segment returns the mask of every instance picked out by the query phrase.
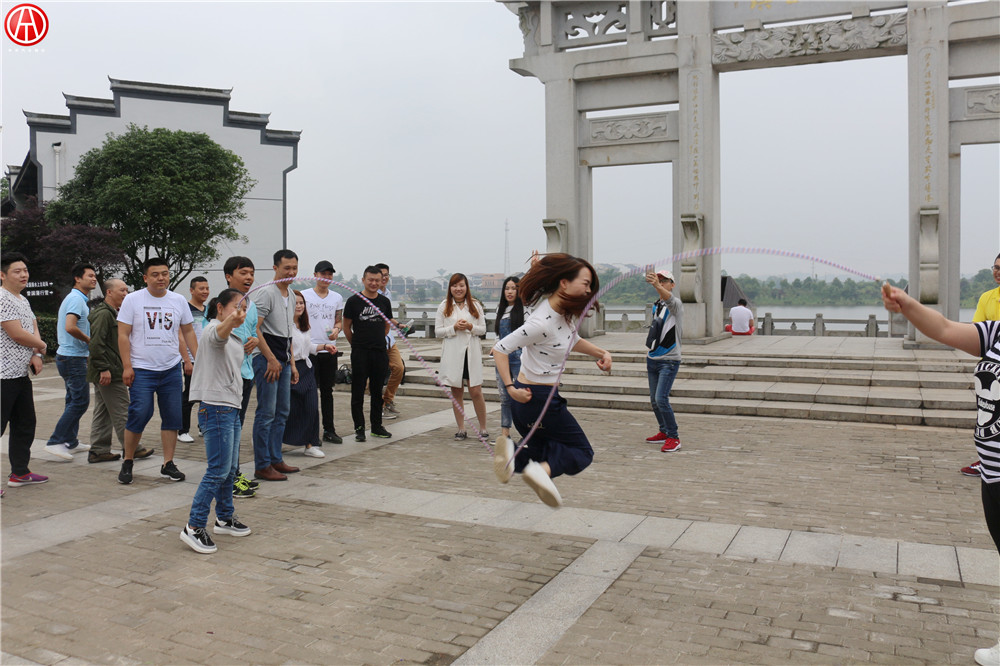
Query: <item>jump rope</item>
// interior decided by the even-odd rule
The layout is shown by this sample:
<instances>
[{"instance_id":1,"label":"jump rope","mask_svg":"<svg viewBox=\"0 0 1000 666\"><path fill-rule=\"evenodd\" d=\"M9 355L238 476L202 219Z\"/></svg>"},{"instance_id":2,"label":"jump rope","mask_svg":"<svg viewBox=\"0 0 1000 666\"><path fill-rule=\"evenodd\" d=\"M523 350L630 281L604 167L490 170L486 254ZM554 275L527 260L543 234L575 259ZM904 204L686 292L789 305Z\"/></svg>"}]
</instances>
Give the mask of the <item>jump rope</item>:
<instances>
[{"instance_id":1,"label":"jump rope","mask_svg":"<svg viewBox=\"0 0 1000 666\"><path fill-rule=\"evenodd\" d=\"M669 266L676 262L708 256L724 254L747 255L763 255L804 260L817 263L881 284L883 292L888 294L889 284L881 278L823 258L803 253L759 247L712 247L683 252L639 267L618 275L591 297L574 327L573 335L578 336L583 323L601 297L622 281L638 275L656 271L656 266ZM295 277L275 280L256 286L249 290L240 301L241 306L254 291L276 284L298 282L322 283L341 287L360 297L365 303L372 307L397 335L397 340L404 342L418 362L452 403L455 408L472 427L477 439L481 442L489 454L493 455L493 450L486 438L452 394L451 387L444 384L402 331L377 307L365 296L348 285L332 279L313 277ZM508 464L512 465L517 455L529 442L541 423L557 391L572 349L568 347L546 400L528 433L521 440Z\"/></svg>"}]
</instances>

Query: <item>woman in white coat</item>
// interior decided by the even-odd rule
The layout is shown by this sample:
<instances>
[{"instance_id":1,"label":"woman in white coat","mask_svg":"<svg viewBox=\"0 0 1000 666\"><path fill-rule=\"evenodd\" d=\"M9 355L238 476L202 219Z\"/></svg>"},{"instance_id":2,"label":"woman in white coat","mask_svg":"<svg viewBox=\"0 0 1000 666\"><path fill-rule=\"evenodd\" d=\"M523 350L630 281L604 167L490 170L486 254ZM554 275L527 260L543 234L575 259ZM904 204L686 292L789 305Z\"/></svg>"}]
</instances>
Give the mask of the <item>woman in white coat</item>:
<instances>
[{"instance_id":1,"label":"woman in white coat","mask_svg":"<svg viewBox=\"0 0 1000 666\"><path fill-rule=\"evenodd\" d=\"M485 400L482 392L483 370L480 337L486 334L485 312L481 303L471 297L468 280L464 274L456 273L451 276L446 297L437 310L435 325L435 336L443 339L441 360L439 376L442 382L450 388L458 408L453 402L453 409L458 429L454 439L461 440L467 437L463 414L459 407L464 409L463 394L463 385L467 383L478 421L480 433L487 438Z\"/></svg>"}]
</instances>

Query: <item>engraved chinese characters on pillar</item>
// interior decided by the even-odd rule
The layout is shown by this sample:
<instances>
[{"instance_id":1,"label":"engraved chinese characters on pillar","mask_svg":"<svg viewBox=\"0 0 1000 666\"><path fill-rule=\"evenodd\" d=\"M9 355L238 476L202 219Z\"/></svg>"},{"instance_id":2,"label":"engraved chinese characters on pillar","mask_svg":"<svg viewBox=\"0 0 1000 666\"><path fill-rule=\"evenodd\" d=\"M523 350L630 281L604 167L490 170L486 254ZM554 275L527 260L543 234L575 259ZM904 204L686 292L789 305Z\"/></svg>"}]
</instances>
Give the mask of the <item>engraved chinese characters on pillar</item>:
<instances>
[{"instance_id":1,"label":"engraved chinese characters on pillar","mask_svg":"<svg viewBox=\"0 0 1000 666\"><path fill-rule=\"evenodd\" d=\"M919 153L922 166L922 189L920 200L922 205L935 203L934 189L937 178L937 167L935 157L937 149L937 129L938 119L937 96L935 88L935 83L937 79L937 56L936 49L932 47L924 47L920 52L919 57L921 65L922 111L921 122L921 148Z\"/></svg>"},{"instance_id":2,"label":"engraved chinese characters on pillar","mask_svg":"<svg viewBox=\"0 0 1000 666\"><path fill-rule=\"evenodd\" d=\"M695 71L688 74L688 91L689 97L688 102L690 106L689 126L687 132L689 141L688 146L690 175L691 209L695 214L700 213L702 209L701 202L702 189L701 184L701 154L702 110L700 90L700 74Z\"/></svg>"}]
</instances>

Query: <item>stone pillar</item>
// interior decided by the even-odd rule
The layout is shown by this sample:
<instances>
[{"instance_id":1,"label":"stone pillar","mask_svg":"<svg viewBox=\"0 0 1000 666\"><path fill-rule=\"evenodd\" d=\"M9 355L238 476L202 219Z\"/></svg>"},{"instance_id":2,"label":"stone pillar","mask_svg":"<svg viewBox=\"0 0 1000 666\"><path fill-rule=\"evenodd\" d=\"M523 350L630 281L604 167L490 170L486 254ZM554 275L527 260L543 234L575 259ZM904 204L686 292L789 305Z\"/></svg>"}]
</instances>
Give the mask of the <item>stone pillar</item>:
<instances>
[{"instance_id":1,"label":"stone pillar","mask_svg":"<svg viewBox=\"0 0 1000 666\"><path fill-rule=\"evenodd\" d=\"M546 219L543 223L547 238L546 252L566 252L593 262L592 176L590 167L580 164L578 145L579 126L582 114L576 108L576 82L571 78L545 80L546 186ZM600 333L591 317L581 328L581 335L588 337Z\"/></svg>"},{"instance_id":2,"label":"stone pillar","mask_svg":"<svg viewBox=\"0 0 1000 666\"><path fill-rule=\"evenodd\" d=\"M958 227L952 229L949 206L949 154L948 25L944 0L911 3L907 16L908 121L909 125L909 292L921 302L953 318L958 317ZM921 343L930 341L910 325L907 338Z\"/></svg>"},{"instance_id":3,"label":"stone pillar","mask_svg":"<svg viewBox=\"0 0 1000 666\"><path fill-rule=\"evenodd\" d=\"M677 43L679 95L679 159L674 165L674 209L673 246L676 253L721 245L720 202L719 76L712 66L712 42L711 4L707 2L679 2L677 8L678 39ZM684 305L683 337L698 338L719 335L724 330L721 297L721 259L719 254L677 262L673 268Z\"/></svg>"}]
</instances>

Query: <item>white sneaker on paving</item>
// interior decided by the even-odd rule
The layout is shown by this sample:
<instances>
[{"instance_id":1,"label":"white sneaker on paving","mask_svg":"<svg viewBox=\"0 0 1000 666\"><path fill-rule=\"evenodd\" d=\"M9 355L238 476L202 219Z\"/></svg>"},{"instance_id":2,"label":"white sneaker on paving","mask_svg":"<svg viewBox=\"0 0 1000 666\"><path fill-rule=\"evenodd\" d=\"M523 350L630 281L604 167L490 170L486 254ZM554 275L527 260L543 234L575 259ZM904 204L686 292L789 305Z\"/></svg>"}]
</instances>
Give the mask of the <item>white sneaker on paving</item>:
<instances>
[{"instance_id":1,"label":"white sneaker on paving","mask_svg":"<svg viewBox=\"0 0 1000 666\"><path fill-rule=\"evenodd\" d=\"M509 437L502 435L496 439L494 454L494 471L499 481L504 484L508 483L514 472L514 465L511 460L514 455L514 446Z\"/></svg>"},{"instance_id":2,"label":"white sneaker on paving","mask_svg":"<svg viewBox=\"0 0 1000 666\"><path fill-rule=\"evenodd\" d=\"M975 661L982 666L1000 666L1000 641L997 645L990 648L977 649L974 654Z\"/></svg>"},{"instance_id":3,"label":"white sneaker on paving","mask_svg":"<svg viewBox=\"0 0 1000 666\"><path fill-rule=\"evenodd\" d=\"M72 447L66 446L67 450L71 453L83 452L87 452L91 450L91 445L81 442L79 442L76 446Z\"/></svg>"},{"instance_id":4,"label":"white sneaker on paving","mask_svg":"<svg viewBox=\"0 0 1000 666\"><path fill-rule=\"evenodd\" d=\"M177 441L185 443L190 443L194 442L194 438L188 433L179 433L177 437Z\"/></svg>"},{"instance_id":5,"label":"white sneaker on paving","mask_svg":"<svg viewBox=\"0 0 1000 666\"><path fill-rule=\"evenodd\" d=\"M522 473L523 480L535 491L538 496L546 505L557 508L561 505L561 497L553 481L541 466L540 464L534 461L530 461L525 467Z\"/></svg>"},{"instance_id":6,"label":"white sneaker on paving","mask_svg":"<svg viewBox=\"0 0 1000 666\"><path fill-rule=\"evenodd\" d=\"M216 553L217 547L209 535L204 527L195 529L191 529L187 524L180 533L180 539L191 548L199 553L206 554Z\"/></svg>"},{"instance_id":7,"label":"white sneaker on paving","mask_svg":"<svg viewBox=\"0 0 1000 666\"><path fill-rule=\"evenodd\" d=\"M229 519L224 521L217 518L215 522L213 530L215 534L223 534L240 537L251 534L251 529L240 521L234 516Z\"/></svg>"},{"instance_id":8,"label":"white sneaker on paving","mask_svg":"<svg viewBox=\"0 0 1000 666\"><path fill-rule=\"evenodd\" d=\"M69 461L73 461L73 455L63 442L58 444L51 444L44 447L46 452L53 456L62 460Z\"/></svg>"},{"instance_id":9,"label":"white sneaker on paving","mask_svg":"<svg viewBox=\"0 0 1000 666\"><path fill-rule=\"evenodd\" d=\"M323 458L326 456L319 447L313 446L304 449L303 454L306 456L317 458Z\"/></svg>"}]
</instances>

